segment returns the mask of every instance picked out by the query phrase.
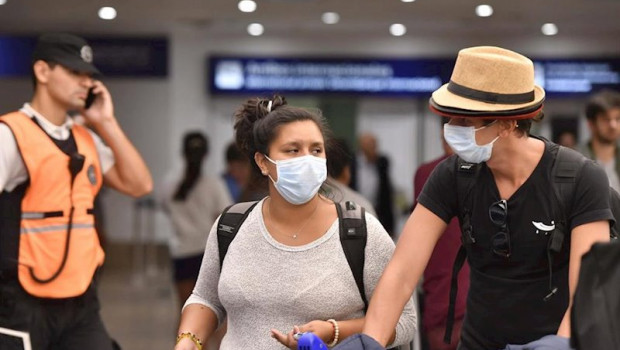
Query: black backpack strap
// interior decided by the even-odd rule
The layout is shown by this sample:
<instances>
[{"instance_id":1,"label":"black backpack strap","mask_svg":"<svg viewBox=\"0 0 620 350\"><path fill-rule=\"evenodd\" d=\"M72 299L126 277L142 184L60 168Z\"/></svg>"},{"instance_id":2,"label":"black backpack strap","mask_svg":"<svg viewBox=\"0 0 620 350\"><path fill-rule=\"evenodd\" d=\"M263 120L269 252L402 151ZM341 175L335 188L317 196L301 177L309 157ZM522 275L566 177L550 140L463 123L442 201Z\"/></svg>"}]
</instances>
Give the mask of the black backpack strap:
<instances>
[{"instance_id":1,"label":"black backpack strap","mask_svg":"<svg viewBox=\"0 0 620 350\"><path fill-rule=\"evenodd\" d=\"M571 149L558 145L552 144L551 147L557 147L557 152L552 166L551 175L552 185L555 198L551 200L553 213L555 220L555 228L551 234L547 248L547 255L549 274L549 292L542 300L547 301L557 293L558 288L553 285L553 259L554 255L560 252L565 239L566 234L569 234L569 216L568 209L572 202L579 173L585 163L586 159L583 155Z\"/></svg>"},{"instance_id":2,"label":"black backpack strap","mask_svg":"<svg viewBox=\"0 0 620 350\"><path fill-rule=\"evenodd\" d=\"M465 162L462 159L458 158L457 163L456 175L457 197L457 204L460 212L459 215L459 219L462 236L461 237L463 244L472 244L476 242L475 238L473 234L473 229L471 223L471 216L473 208L473 197L471 193L477 180L481 165L479 164Z\"/></svg>"},{"instance_id":3,"label":"black backpack strap","mask_svg":"<svg viewBox=\"0 0 620 350\"><path fill-rule=\"evenodd\" d=\"M554 253L558 253L561 249L564 240L564 236L568 229L568 206L572 202L579 172L585 163L586 158L578 152L562 146L557 146L558 148L556 157L552 167L551 175L554 192L556 197L554 203L553 208L555 208L555 217L560 218L560 222L556 223L556 228L552 234L551 241L548 248Z\"/></svg>"},{"instance_id":4,"label":"black backpack strap","mask_svg":"<svg viewBox=\"0 0 620 350\"><path fill-rule=\"evenodd\" d=\"M458 252L453 265L451 280L450 293L450 297L447 320L445 333L444 336L444 341L447 345L451 343L451 337L453 329L455 314L456 301L458 290L458 275L460 271L466 260L467 255L465 248L462 244Z\"/></svg>"},{"instance_id":5,"label":"black backpack strap","mask_svg":"<svg viewBox=\"0 0 620 350\"><path fill-rule=\"evenodd\" d=\"M365 216L365 209L351 201L336 203L337 214L338 212L340 238L341 244L348 263L352 272L361 297L365 305L364 312L368 310L368 301L365 293L363 276L365 261L365 249L367 241L367 230Z\"/></svg>"},{"instance_id":6,"label":"black backpack strap","mask_svg":"<svg viewBox=\"0 0 620 350\"><path fill-rule=\"evenodd\" d=\"M217 225L217 234L220 265L220 271L224 263L223 262L229 246L235 237L240 227L254 207L255 207L258 201L251 202L245 202L234 204L225 209L220 218Z\"/></svg>"},{"instance_id":7,"label":"black backpack strap","mask_svg":"<svg viewBox=\"0 0 620 350\"><path fill-rule=\"evenodd\" d=\"M620 234L619 230L620 222L617 221L620 220L620 193L610 186L610 207L613 215L616 221L614 223L610 228L610 235L612 240L617 240Z\"/></svg>"},{"instance_id":8,"label":"black backpack strap","mask_svg":"<svg viewBox=\"0 0 620 350\"><path fill-rule=\"evenodd\" d=\"M450 290L448 314L446 322L446 328L444 336L444 343L450 344L455 315L456 298L458 291L458 275L466 259L466 252L465 245L477 243L476 241L471 223L471 216L473 208L471 192L473 189L481 167L480 164L469 163L459 158L457 160L456 178L457 192L457 202L459 210L459 219L461 231L461 240L462 244L458 252L453 265Z\"/></svg>"}]
</instances>

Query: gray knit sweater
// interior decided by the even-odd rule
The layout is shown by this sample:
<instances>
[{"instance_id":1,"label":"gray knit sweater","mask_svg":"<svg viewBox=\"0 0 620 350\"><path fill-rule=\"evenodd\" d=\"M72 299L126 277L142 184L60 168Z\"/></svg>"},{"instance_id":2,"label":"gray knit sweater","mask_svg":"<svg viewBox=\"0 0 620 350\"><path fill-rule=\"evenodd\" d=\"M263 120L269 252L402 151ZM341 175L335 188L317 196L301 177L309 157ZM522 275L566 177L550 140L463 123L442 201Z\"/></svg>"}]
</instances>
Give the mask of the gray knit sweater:
<instances>
[{"instance_id":1,"label":"gray knit sweater","mask_svg":"<svg viewBox=\"0 0 620 350\"><path fill-rule=\"evenodd\" d=\"M197 283L192 294L185 305L196 303L205 305L215 312L220 322L228 315L228 329L220 348L224 350L255 349L273 350L286 348L270 337L270 329L275 328L286 334L296 325L302 325L310 321L331 319L342 320L362 317L364 305L339 240L337 219L321 238L302 246L287 246L276 241L266 229L261 209L262 201L254 208L240 228L228 251L220 274L216 224L211 229ZM365 253L364 282L367 297L370 298L377 283L394 250L393 242L376 218L366 213L368 237ZM397 326L395 345L405 344L413 338L417 324L417 316L411 299L401 316Z\"/></svg>"}]
</instances>

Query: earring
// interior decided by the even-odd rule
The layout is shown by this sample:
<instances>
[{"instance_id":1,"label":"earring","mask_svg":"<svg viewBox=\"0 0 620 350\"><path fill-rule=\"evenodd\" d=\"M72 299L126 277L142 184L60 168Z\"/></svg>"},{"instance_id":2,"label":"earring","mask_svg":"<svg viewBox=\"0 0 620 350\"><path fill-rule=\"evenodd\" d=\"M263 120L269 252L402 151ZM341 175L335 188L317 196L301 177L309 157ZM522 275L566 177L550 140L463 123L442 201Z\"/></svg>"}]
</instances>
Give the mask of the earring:
<instances>
[{"instance_id":1,"label":"earring","mask_svg":"<svg viewBox=\"0 0 620 350\"><path fill-rule=\"evenodd\" d=\"M268 173L268 172L263 170L262 173L262 175L267 175Z\"/></svg>"}]
</instances>

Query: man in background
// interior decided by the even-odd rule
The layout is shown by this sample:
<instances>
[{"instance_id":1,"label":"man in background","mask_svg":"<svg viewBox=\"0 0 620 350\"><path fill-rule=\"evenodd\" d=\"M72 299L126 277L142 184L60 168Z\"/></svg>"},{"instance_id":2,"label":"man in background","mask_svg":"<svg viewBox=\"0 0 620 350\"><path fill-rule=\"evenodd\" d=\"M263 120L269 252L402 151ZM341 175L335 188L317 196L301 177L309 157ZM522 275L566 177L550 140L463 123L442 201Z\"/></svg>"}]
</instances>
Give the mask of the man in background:
<instances>
[{"instance_id":1,"label":"man in background","mask_svg":"<svg viewBox=\"0 0 620 350\"><path fill-rule=\"evenodd\" d=\"M335 139L330 147L327 148L327 166L329 179L328 183L330 192L329 195L335 202L351 201L363 207L369 213L376 217L376 213L371 203L359 193L349 187L351 180L351 165L353 161L353 155L345 140L341 139Z\"/></svg>"},{"instance_id":2,"label":"man in background","mask_svg":"<svg viewBox=\"0 0 620 350\"><path fill-rule=\"evenodd\" d=\"M248 158L242 153L234 142L231 142L226 149L226 171L221 175L226 184L231 197L235 203L240 202L242 196L247 189L251 174L251 165Z\"/></svg>"},{"instance_id":3,"label":"man in background","mask_svg":"<svg viewBox=\"0 0 620 350\"><path fill-rule=\"evenodd\" d=\"M377 217L386 230L390 235L394 235L395 223L393 204L393 189L389 174L389 160L386 156L379 153L378 148L377 140L375 136L369 133L362 133L359 138L359 144L360 154L357 156L355 166L351 169L353 170L351 187L359 192L372 203L377 213Z\"/></svg>"},{"instance_id":4,"label":"man in background","mask_svg":"<svg viewBox=\"0 0 620 350\"><path fill-rule=\"evenodd\" d=\"M605 90L591 97L585 108L585 113L591 134L591 139L585 144L581 145L579 149L582 154L594 160L604 168L609 180L609 185L617 191L620 191L620 153L618 143L620 136L620 92L609 90Z\"/></svg>"}]
</instances>

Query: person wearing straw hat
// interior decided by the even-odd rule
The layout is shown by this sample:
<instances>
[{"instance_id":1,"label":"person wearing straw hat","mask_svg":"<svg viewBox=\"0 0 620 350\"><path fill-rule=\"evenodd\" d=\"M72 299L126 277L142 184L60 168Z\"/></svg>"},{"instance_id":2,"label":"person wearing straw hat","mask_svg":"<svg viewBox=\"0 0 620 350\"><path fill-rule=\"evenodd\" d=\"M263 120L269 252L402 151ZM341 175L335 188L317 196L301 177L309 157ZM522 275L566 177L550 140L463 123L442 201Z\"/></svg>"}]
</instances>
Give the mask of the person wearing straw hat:
<instances>
[{"instance_id":1,"label":"person wearing straw hat","mask_svg":"<svg viewBox=\"0 0 620 350\"><path fill-rule=\"evenodd\" d=\"M570 301L577 283L581 257L596 241L609 241L609 223L613 218L608 204L609 186L605 172L588 160L575 178L574 202L567 204L563 213L556 210L553 179L550 175L560 146L529 134L533 122L541 119L545 91L534 83L534 70L532 61L521 54L497 47L471 47L459 52L450 82L433 93L429 108L436 114L450 118L450 122L444 126L444 137L456 154L439 164L430 177L420 196L416 207L405 225L394 254L372 298L363 333L385 345L403 306L413 292L437 241L452 218L458 216L461 224L463 247L457 256L454 271L466 258L470 267L470 287L459 349L503 349L509 344L525 344L544 337L569 349L570 323Z\"/></svg>"}]
</instances>

